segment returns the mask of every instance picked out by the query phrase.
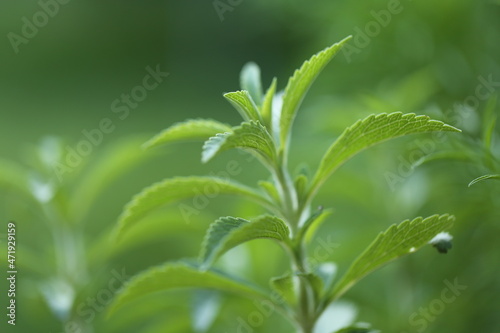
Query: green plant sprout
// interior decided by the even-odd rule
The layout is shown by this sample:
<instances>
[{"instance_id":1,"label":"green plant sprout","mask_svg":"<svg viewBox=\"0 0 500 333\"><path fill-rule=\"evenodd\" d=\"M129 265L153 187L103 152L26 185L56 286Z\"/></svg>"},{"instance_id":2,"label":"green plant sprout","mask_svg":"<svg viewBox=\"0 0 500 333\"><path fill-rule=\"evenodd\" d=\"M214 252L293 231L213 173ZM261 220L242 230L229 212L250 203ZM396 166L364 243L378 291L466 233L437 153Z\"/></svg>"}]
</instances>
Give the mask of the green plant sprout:
<instances>
[{"instance_id":1,"label":"green plant sprout","mask_svg":"<svg viewBox=\"0 0 500 333\"><path fill-rule=\"evenodd\" d=\"M448 144L449 147L440 152L436 152L423 157L416 162L413 167L416 167L431 162L442 160L453 160L471 163L476 166L478 172L482 172L486 174L477 177L470 181L468 185L469 187L480 182L488 180L500 180L500 161L498 151L494 148L495 130L497 122L497 115L495 111L497 108L497 95L493 94L488 100L483 111L482 120L481 139L479 140L470 134L461 136L461 141L455 140Z\"/></svg>"},{"instance_id":2,"label":"green plant sprout","mask_svg":"<svg viewBox=\"0 0 500 333\"><path fill-rule=\"evenodd\" d=\"M144 144L149 148L177 141L198 139L205 140L202 152L202 161L207 162L224 151L236 148L252 153L272 175L272 181L259 181L260 190L243 185L231 180L214 177L178 177L164 180L145 189L127 204L119 220L116 232L117 240L150 212L162 206L195 196L193 189L212 185L221 194L238 195L256 202L269 213L252 219L228 216L217 219L208 229L202 247L199 263L184 261L167 263L159 267L149 269L133 278L115 299L110 308L110 315L125 304L151 293L179 288L201 288L239 294L252 299L269 300L269 289L233 277L211 268L212 264L229 250L243 243L257 239L268 239L278 243L288 255L291 272L270 280L270 288L281 296L281 302L275 302L276 309L286 317L299 333L312 333L316 323L328 306L340 298L362 278L391 261L415 251L429 243L436 235L449 229L455 218L449 214L420 217L393 225L379 235L357 258L342 277L333 283L332 276L308 267L306 245L330 211L326 209L311 210L314 198L325 182L342 164L366 148L390 139L416 133L439 131L460 132L459 129L422 115L396 113L371 115L344 130L325 153L313 177L300 174L293 179L288 166L291 130L297 111L310 86L321 71L350 38L350 36L312 56L289 79L282 97L277 92L277 81L275 77L265 93L262 89L259 67L252 63L245 65L241 74L241 90L223 94L241 115L244 121L238 126L233 127L214 120L196 119L174 124ZM351 326L336 332L376 332L364 326Z\"/></svg>"}]
</instances>

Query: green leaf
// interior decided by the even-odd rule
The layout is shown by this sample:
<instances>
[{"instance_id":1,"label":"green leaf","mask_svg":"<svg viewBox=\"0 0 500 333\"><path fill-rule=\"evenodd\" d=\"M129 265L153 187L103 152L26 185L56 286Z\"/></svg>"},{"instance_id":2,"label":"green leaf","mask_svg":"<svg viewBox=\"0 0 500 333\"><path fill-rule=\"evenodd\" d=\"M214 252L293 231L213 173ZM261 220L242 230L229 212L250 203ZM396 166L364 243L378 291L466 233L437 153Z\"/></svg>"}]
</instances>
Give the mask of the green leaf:
<instances>
[{"instance_id":1,"label":"green leaf","mask_svg":"<svg viewBox=\"0 0 500 333\"><path fill-rule=\"evenodd\" d=\"M91 206L98 198L101 193L115 180L122 176L131 169L148 159L151 156L139 148L144 139L140 138L130 138L118 141L108 147L99 154L95 162L88 168L84 170L83 176L77 178L78 182L75 187L72 197L70 199L71 209L74 219L80 223L90 211Z\"/></svg>"},{"instance_id":2,"label":"green leaf","mask_svg":"<svg viewBox=\"0 0 500 333\"><path fill-rule=\"evenodd\" d=\"M500 174L493 174L489 175L484 175L477 178L471 181L468 185L469 187L481 181L487 180L489 179L493 179L500 180Z\"/></svg>"},{"instance_id":3,"label":"green leaf","mask_svg":"<svg viewBox=\"0 0 500 333\"><path fill-rule=\"evenodd\" d=\"M379 330L375 330L371 328L367 325L362 324L356 325L355 325L341 329L332 333L377 333L381 332Z\"/></svg>"},{"instance_id":4,"label":"green leaf","mask_svg":"<svg viewBox=\"0 0 500 333\"><path fill-rule=\"evenodd\" d=\"M333 209L324 209L320 206L317 211L312 214L304 223L304 224L300 229L295 239L300 240L304 239L307 243L311 241L316 231L323 222L328 217L333 213Z\"/></svg>"},{"instance_id":5,"label":"green leaf","mask_svg":"<svg viewBox=\"0 0 500 333\"><path fill-rule=\"evenodd\" d=\"M298 277L305 280L306 281L309 286L310 284L314 297L316 303L320 298L323 292L324 284L323 280L316 274L314 273L297 273Z\"/></svg>"},{"instance_id":6,"label":"green leaf","mask_svg":"<svg viewBox=\"0 0 500 333\"><path fill-rule=\"evenodd\" d=\"M279 203L281 199L278 191L273 183L269 181L259 181L258 184L265 192L269 197L272 200L276 203Z\"/></svg>"},{"instance_id":7,"label":"green leaf","mask_svg":"<svg viewBox=\"0 0 500 333\"><path fill-rule=\"evenodd\" d=\"M270 239L275 240L283 244L289 242L289 235L290 231L286 223L277 217L268 215L264 215L253 220L251 222L241 218L229 217L224 217L220 218L213 223L208 230L203 243L201 258L202 258L204 267L208 267L223 254L232 248L245 242L257 239Z\"/></svg>"},{"instance_id":8,"label":"green leaf","mask_svg":"<svg viewBox=\"0 0 500 333\"><path fill-rule=\"evenodd\" d=\"M276 164L276 151L273 140L265 127L258 122L252 121L243 123L238 127L233 128L233 133L218 134L206 141L203 147L202 158L202 162L206 163L220 152L235 148L247 149L255 153L264 160L266 164L271 166Z\"/></svg>"},{"instance_id":9,"label":"green leaf","mask_svg":"<svg viewBox=\"0 0 500 333\"><path fill-rule=\"evenodd\" d=\"M238 111L245 121L255 120L262 120L257 107L255 103L247 90L243 90L241 91L231 92L223 95L236 109Z\"/></svg>"},{"instance_id":10,"label":"green leaf","mask_svg":"<svg viewBox=\"0 0 500 333\"><path fill-rule=\"evenodd\" d=\"M273 110L272 109L273 99L276 92L277 84L277 79L273 77L273 80L264 97L261 108L261 114L263 121L264 125L268 128L271 133L272 131L272 114Z\"/></svg>"},{"instance_id":11,"label":"green leaf","mask_svg":"<svg viewBox=\"0 0 500 333\"><path fill-rule=\"evenodd\" d=\"M434 215L424 219L421 217L416 218L412 221L408 220L404 221L398 225L393 225L384 232L379 234L369 247L356 259L349 269L333 289L328 298L328 303L336 299L342 295L363 277L386 264L400 257L414 252L425 245L439 233L449 229L452 225L455 218L447 214L443 215Z\"/></svg>"},{"instance_id":12,"label":"green leaf","mask_svg":"<svg viewBox=\"0 0 500 333\"><path fill-rule=\"evenodd\" d=\"M173 125L164 130L146 142L142 147L146 149L173 142L191 140L205 140L219 133L231 132L232 130L230 126L214 120L208 119L192 119L180 122Z\"/></svg>"},{"instance_id":13,"label":"green leaf","mask_svg":"<svg viewBox=\"0 0 500 333\"><path fill-rule=\"evenodd\" d=\"M488 101L484 111L483 126L484 127L483 136L484 145L487 150L490 150L492 142L494 130L496 125L497 115L495 114L495 110L497 103L497 96L495 93Z\"/></svg>"},{"instance_id":14,"label":"green leaf","mask_svg":"<svg viewBox=\"0 0 500 333\"><path fill-rule=\"evenodd\" d=\"M245 64L240 74L240 85L243 90L247 90L255 103L259 106L261 105L263 97L263 91L261 81L261 74L259 66L255 62L250 62Z\"/></svg>"},{"instance_id":15,"label":"green leaf","mask_svg":"<svg viewBox=\"0 0 500 333\"><path fill-rule=\"evenodd\" d=\"M117 231L117 237L120 238L122 234L142 219L145 215L158 208L185 199L197 196L207 196L204 194L208 189L211 197L220 194L227 194L244 196L264 206L269 207L270 203L257 192L250 188L240 184L223 178L207 177L196 177L178 177L164 180L151 186L146 188L138 194L128 203L119 219Z\"/></svg>"},{"instance_id":16,"label":"green leaf","mask_svg":"<svg viewBox=\"0 0 500 333\"><path fill-rule=\"evenodd\" d=\"M33 198L32 192L31 192L29 184L29 176L30 178L29 170L18 164L4 159L0 159L0 186L9 190L13 190L31 199Z\"/></svg>"},{"instance_id":17,"label":"green leaf","mask_svg":"<svg viewBox=\"0 0 500 333\"><path fill-rule=\"evenodd\" d=\"M270 279L270 284L273 289L279 293L279 294L288 304L293 305L297 304L297 297L299 285L298 277L288 274L287 275Z\"/></svg>"},{"instance_id":18,"label":"green leaf","mask_svg":"<svg viewBox=\"0 0 500 333\"><path fill-rule=\"evenodd\" d=\"M182 288L202 288L213 289L242 295L251 298L264 299L268 298L265 292L247 283L217 272L211 271L199 271L194 266L183 263L168 263L161 266L150 269L136 276L129 281L113 301L109 309L108 315L112 315L119 308L142 297L153 293Z\"/></svg>"},{"instance_id":19,"label":"green leaf","mask_svg":"<svg viewBox=\"0 0 500 333\"><path fill-rule=\"evenodd\" d=\"M454 160L468 162L475 162L476 158L469 153L470 152L463 150L458 151L445 151L433 153L422 157L413 164L412 163L412 168L415 168L427 163L442 160Z\"/></svg>"},{"instance_id":20,"label":"green leaf","mask_svg":"<svg viewBox=\"0 0 500 333\"><path fill-rule=\"evenodd\" d=\"M293 75L288 81L283 98L283 106L281 111L280 126L280 143L282 148L284 148L288 140L290 130L297 111L303 99L309 88L322 70L342 47L351 37L350 36L314 55L308 60L304 62L300 69L296 70Z\"/></svg>"},{"instance_id":21,"label":"green leaf","mask_svg":"<svg viewBox=\"0 0 500 333\"><path fill-rule=\"evenodd\" d=\"M378 143L394 138L410 134L427 132L440 131L460 132L460 130L455 128L440 121L430 119L429 117L424 115L406 114L399 112L388 114L371 115L364 119L358 121L353 125L345 130L330 147L324 156L316 173L314 178L311 192L316 191L319 186L341 165L356 154L365 149Z\"/></svg>"}]
</instances>

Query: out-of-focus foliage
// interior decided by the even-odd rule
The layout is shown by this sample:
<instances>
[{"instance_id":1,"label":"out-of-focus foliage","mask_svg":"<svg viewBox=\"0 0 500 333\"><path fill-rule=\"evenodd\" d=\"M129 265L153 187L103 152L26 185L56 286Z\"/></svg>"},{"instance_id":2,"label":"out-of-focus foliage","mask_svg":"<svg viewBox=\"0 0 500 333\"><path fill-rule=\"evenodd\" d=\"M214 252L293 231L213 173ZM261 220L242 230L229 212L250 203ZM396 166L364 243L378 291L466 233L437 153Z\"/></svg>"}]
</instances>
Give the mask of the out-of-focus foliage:
<instances>
[{"instance_id":1,"label":"out-of-focus foliage","mask_svg":"<svg viewBox=\"0 0 500 333\"><path fill-rule=\"evenodd\" d=\"M116 222L124 203L142 188L166 176L204 174L226 177L230 159L242 162L237 178L250 185L263 176L265 171L245 156L230 152L207 165L199 165L199 144L173 145L165 150L170 159L153 159L106 185L113 173L92 178L104 191L93 193L85 175L116 140L138 133L152 134L173 123L189 118L238 119L221 95L238 85L235 75L248 60L260 63L265 88L272 83L271 73L284 78L312 52L348 35L358 36L357 52L338 56L315 83L296 118L292 166L298 176L307 173L301 162L317 161L337 134L356 120L373 113L398 111L428 115L464 130L463 138L425 136L385 144L354 158L326 183L315 204L334 208L334 214L316 231L343 250L322 252L316 240L309 245L310 251L346 267L372 238L390 222L438 212L452 212L457 218L453 232L453 248L444 256L438 256L430 246L417 257L409 257L362 280L346 297L358 304L358 316L384 332L480 332L500 332L497 296L500 292L497 239L500 232L500 185L495 179L466 186L478 176L499 173L490 167L484 144L490 142L492 156L499 156L498 127L484 120L490 95L500 89L500 7L497 1L400 1L400 13L383 16L392 1L242 1L219 16L212 2L159 1L147 2L68 2L15 53L7 36L10 31L21 35L25 17L29 20L41 9L37 2L2 2L0 28L4 37L0 54L1 165L0 184L9 179L11 186L0 190L0 254L6 252L4 240L7 220L17 221L19 237L18 254L19 319L16 331L64 332L59 319L52 314L39 290L39 281L54 273L53 241L35 201L26 198L31 189L20 179L37 165L32 147L48 134L67 138L62 150L74 149L85 137L82 131L96 129L104 117L112 119L116 128L82 160L81 173L66 174L74 189L67 195L84 231L88 262L96 262L81 293L75 297L77 306L104 289L112 277L112 270L125 268L128 277L150 266L185 257L196 257L207 225L221 215L255 216L261 213L255 204L228 197L215 198L186 224L177 206L146 219L113 250L107 232ZM192 304L207 304L206 309L220 307L210 332L219 332L228 326L239 329L239 317L246 319L260 307L238 298L200 302L196 300L211 298L183 291L151 296L120 310L120 317L105 320L103 312L96 311L92 322L95 332L191 332L191 318L201 310ZM262 284L286 267L281 250L261 240L224 254L221 265L232 273ZM143 81L147 66L157 66L171 74L122 120L111 109L111 104ZM446 150L472 153L473 159L428 163L412 169L412 165L425 155ZM265 318L255 332L279 332L289 328L278 313ZM467 286L456 298L439 309L441 294L448 286L443 279ZM364 32L370 22L378 22L376 17L385 22L378 34ZM432 311L423 324L421 309ZM0 302L5 305L8 297L2 292ZM498 117L498 104L489 111ZM13 329L1 322L2 332ZM485 138L484 125L493 133ZM277 91L283 89L286 82L279 81ZM2 257L0 270L6 271Z\"/></svg>"}]
</instances>

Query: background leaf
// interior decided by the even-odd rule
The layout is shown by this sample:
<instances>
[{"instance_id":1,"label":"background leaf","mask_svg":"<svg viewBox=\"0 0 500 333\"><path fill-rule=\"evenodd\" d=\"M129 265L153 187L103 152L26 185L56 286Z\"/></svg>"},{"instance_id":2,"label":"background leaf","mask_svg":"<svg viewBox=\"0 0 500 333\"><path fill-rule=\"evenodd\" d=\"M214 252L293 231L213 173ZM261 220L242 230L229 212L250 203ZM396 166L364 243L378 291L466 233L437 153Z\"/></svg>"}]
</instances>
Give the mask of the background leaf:
<instances>
[{"instance_id":1,"label":"background leaf","mask_svg":"<svg viewBox=\"0 0 500 333\"><path fill-rule=\"evenodd\" d=\"M261 74L259 66L253 62L249 62L243 66L242 70L240 74L240 85L242 89L248 91L248 92L258 107L262 104L263 96L263 91L261 81Z\"/></svg>"},{"instance_id":2,"label":"background leaf","mask_svg":"<svg viewBox=\"0 0 500 333\"><path fill-rule=\"evenodd\" d=\"M487 180L489 179L493 179L500 180L500 174L493 174L489 175L484 175L477 178L471 181L468 185L469 187L481 181Z\"/></svg>"}]
</instances>

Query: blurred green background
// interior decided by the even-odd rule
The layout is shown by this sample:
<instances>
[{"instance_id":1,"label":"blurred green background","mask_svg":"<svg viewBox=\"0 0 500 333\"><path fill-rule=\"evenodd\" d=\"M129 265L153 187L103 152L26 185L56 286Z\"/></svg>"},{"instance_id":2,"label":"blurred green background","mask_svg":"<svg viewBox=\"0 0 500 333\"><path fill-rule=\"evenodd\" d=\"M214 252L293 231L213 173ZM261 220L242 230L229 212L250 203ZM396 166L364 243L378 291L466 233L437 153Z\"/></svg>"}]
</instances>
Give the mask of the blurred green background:
<instances>
[{"instance_id":1,"label":"blurred green background","mask_svg":"<svg viewBox=\"0 0 500 333\"><path fill-rule=\"evenodd\" d=\"M241 120L221 94L239 89L238 72L248 60L259 63L266 88L275 75L282 90L289 76L312 54L352 34L350 54L340 52L320 76L302 105L293 131L292 170L305 162L314 170L322 154L346 126L371 113L402 111L428 115L464 129L463 135L448 135L437 143L430 134L400 139L376 147L351 160L328 182L314 204L336 209L319 234L339 245L327 258L337 263L341 273L380 231L404 219L440 213L455 213L454 248L445 256L430 247L403 259L366 278L343 298L357 306L357 320L369 322L384 332L500 332L499 281L500 194L498 181L467 187L469 181L495 169L479 157L474 161L437 162L419 167L393 182L386 181L389 174L402 176L399 170L411 162L411 152L422 151L418 142L433 142L436 151L455 150L481 153L481 122L488 99L500 89L500 7L498 1L402 1L382 25L376 21L395 1L223 1L230 9L219 13L212 1L68 1L30 38L13 48L11 32L22 36L25 16L31 23L42 7L38 2L1 3L0 102L1 162L12 161L30 170L39 166L35 151L46 136L63 138L62 150L73 149L84 137L83 131L96 129L105 117L115 126L75 169L64 176L63 192L79 207L87 272L75 293L76 305L99 293L117 273L125 270L128 276L165 261L197 256L206 227L218 216L232 215L250 217L263 213L257 206L232 198L215 198L189 225L180 218L178 207L172 207L130 236L122 250L114 250L108 234L125 204L141 189L168 176L219 173L230 160L239 160L244 172L237 179L250 186L268 175L255 161L247 162L245 155L229 153L204 166L199 162L201 143L175 144L142 157L139 144L168 125L191 117L213 118L235 125ZM6 222L16 220L18 237L17 324L13 328L2 313L1 332L70 332L47 303L44 291L55 295L47 285L55 274L57 251L50 232L50 218L11 185L0 188L1 270L6 273ZM188 290L148 297L108 319L99 307L87 328L91 332L194 332L189 320L198 295ZM278 248L260 240L228 253L225 269L266 286L268 278L286 272L288 261ZM112 103L141 83L150 66L170 74L123 120L112 109ZM208 332L238 332L238 317L246 318L256 308L250 301L224 296L220 303L220 311ZM457 280L468 288L423 326L411 322L411 316L440 298L447 281ZM119 144L125 149L120 162L94 181L99 190L80 193L109 153ZM253 332L291 332L291 327L275 313ZM469 109L460 107L480 90L488 93ZM0 300L3 310L8 302L3 277ZM498 134L493 135L493 153L499 154ZM484 79L494 82L484 88Z\"/></svg>"}]
</instances>

